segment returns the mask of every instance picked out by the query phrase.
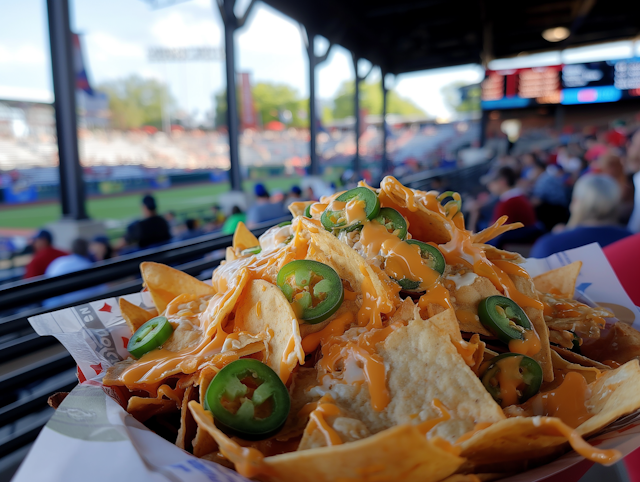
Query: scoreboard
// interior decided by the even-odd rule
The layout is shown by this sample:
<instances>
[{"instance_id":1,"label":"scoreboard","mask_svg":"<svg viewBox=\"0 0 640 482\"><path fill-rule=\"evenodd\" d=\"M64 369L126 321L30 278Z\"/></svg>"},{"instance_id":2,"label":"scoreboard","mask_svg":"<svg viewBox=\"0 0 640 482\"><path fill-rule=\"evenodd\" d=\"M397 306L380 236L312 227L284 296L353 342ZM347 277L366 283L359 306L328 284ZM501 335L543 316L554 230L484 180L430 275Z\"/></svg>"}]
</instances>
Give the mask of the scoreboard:
<instances>
[{"instance_id":1,"label":"scoreboard","mask_svg":"<svg viewBox=\"0 0 640 482\"><path fill-rule=\"evenodd\" d=\"M640 97L640 59L622 60L560 65L497 71L487 70L482 86L482 108L486 110L520 108L546 104L561 104L566 105L590 103L615 102L625 98Z\"/></svg>"}]
</instances>

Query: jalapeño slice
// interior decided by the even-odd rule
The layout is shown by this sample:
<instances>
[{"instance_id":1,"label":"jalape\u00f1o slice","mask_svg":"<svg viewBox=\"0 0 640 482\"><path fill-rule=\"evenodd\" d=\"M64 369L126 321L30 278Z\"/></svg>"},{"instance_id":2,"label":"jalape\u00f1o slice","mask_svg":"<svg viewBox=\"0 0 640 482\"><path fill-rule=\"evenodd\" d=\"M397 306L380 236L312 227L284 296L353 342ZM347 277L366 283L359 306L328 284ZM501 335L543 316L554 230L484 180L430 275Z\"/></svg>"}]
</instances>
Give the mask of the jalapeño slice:
<instances>
[{"instance_id":1,"label":"jalape\u00f1o slice","mask_svg":"<svg viewBox=\"0 0 640 482\"><path fill-rule=\"evenodd\" d=\"M512 300L506 297L498 295L494 295L484 299L478 304L478 314L481 324L490 331L501 341L506 344L515 339L524 340L524 332L531 329L531 323L522 309Z\"/></svg>"},{"instance_id":2,"label":"jalape\u00f1o slice","mask_svg":"<svg viewBox=\"0 0 640 482\"><path fill-rule=\"evenodd\" d=\"M132 356L139 359L145 354L163 345L169 338L173 332L173 328L166 317L162 316L158 316L148 321L138 328L128 342L127 349Z\"/></svg>"},{"instance_id":3,"label":"jalape\u00f1o slice","mask_svg":"<svg viewBox=\"0 0 640 482\"><path fill-rule=\"evenodd\" d=\"M261 247L259 246L253 246L255 247L248 248L243 250L241 253L242 256L251 255L255 255L260 253L261 251Z\"/></svg>"},{"instance_id":4,"label":"jalape\u00f1o slice","mask_svg":"<svg viewBox=\"0 0 640 482\"><path fill-rule=\"evenodd\" d=\"M378 216L374 220L385 227L389 233L394 234L401 239L404 240L407 235L407 223L404 217L397 211L391 208L386 207L380 209Z\"/></svg>"},{"instance_id":5,"label":"jalape\u00f1o slice","mask_svg":"<svg viewBox=\"0 0 640 482\"><path fill-rule=\"evenodd\" d=\"M308 218L312 218L311 211L310 212L312 203L311 203L307 205L304 212L304 216Z\"/></svg>"},{"instance_id":6,"label":"jalape\u00f1o slice","mask_svg":"<svg viewBox=\"0 0 640 482\"><path fill-rule=\"evenodd\" d=\"M315 324L324 321L336 312L343 302L344 291L341 279L334 269L320 262L308 260L295 260L282 267L277 276L277 284L293 307L298 317L309 324Z\"/></svg>"},{"instance_id":7,"label":"jalape\u00f1o slice","mask_svg":"<svg viewBox=\"0 0 640 482\"><path fill-rule=\"evenodd\" d=\"M377 194L370 189L363 187L358 187L345 192L337 197L335 201L347 203L350 201L360 201L364 202L364 211L367 219L370 220L378 216L380 209L380 205ZM364 220L358 220L351 223L347 223L347 212L343 209L334 211L327 209L322 213L321 220L324 227L329 231L346 229L351 230L361 225Z\"/></svg>"},{"instance_id":8,"label":"jalape\u00f1o slice","mask_svg":"<svg viewBox=\"0 0 640 482\"><path fill-rule=\"evenodd\" d=\"M442 275L446 265L443 255L438 249L428 244L421 241L411 239L406 241L406 243L416 245L420 248L420 254L425 264L435 271ZM398 283L404 291L415 291L419 290L421 282L405 278L397 281Z\"/></svg>"},{"instance_id":9,"label":"jalape\u00f1o slice","mask_svg":"<svg viewBox=\"0 0 640 482\"><path fill-rule=\"evenodd\" d=\"M249 440L260 440L272 436L282 428L288 416L290 408L290 397L287 389L277 374L268 366L257 360L248 358L234 361L226 366L213 378L206 392L204 404L206 409L212 412L216 424L223 432Z\"/></svg>"},{"instance_id":10,"label":"jalape\u00f1o slice","mask_svg":"<svg viewBox=\"0 0 640 482\"><path fill-rule=\"evenodd\" d=\"M541 366L533 359L527 356L514 353L505 353L489 360L486 368L480 377L484 386L498 404L504 407L517 403L523 403L540 391L543 376Z\"/></svg>"},{"instance_id":11,"label":"jalape\u00f1o slice","mask_svg":"<svg viewBox=\"0 0 640 482\"><path fill-rule=\"evenodd\" d=\"M453 198L444 205L446 215L452 214L450 213L455 207L454 216L461 212L462 204L461 198L458 192L451 191L446 191L439 195L436 199L440 202L442 202L448 198Z\"/></svg>"},{"instance_id":12,"label":"jalape\u00f1o slice","mask_svg":"<svg viewBox=\"0 0 640 482\"><path fill-rule=\"evenodd\" d=\"M284 221L282 222L278 224L277 223L277 227L283 227L289 225L293 224L292 223L291 221Z\"/></svg>"}]
</instances>

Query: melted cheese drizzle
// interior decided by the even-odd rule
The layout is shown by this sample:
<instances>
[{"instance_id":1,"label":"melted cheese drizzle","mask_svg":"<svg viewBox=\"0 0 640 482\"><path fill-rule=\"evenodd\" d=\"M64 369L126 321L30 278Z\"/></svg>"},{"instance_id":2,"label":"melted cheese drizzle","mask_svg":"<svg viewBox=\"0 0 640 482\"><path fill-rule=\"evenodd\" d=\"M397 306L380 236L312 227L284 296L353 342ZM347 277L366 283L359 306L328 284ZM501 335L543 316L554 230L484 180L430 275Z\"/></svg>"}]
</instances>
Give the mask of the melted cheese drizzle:
<instances>
[{"instance_id":1,"label":"melted cheese drizzle","mask_svg":"<svg viewBox=\"0 0 640 482\"><path fill-rule=\"evenodd\" d=\"M327 422L325 417L336 416L340 415L340 410L335 404L333 398L326 393L318 402L314 402L304 407L298 416L303 416L305 412L311 410L309 414L309 421L305 429L305 434L310 435L314 430L318 429L324 437L327 446L341 445L343 442L340 436Z\"/></svg>"}]
</instances>

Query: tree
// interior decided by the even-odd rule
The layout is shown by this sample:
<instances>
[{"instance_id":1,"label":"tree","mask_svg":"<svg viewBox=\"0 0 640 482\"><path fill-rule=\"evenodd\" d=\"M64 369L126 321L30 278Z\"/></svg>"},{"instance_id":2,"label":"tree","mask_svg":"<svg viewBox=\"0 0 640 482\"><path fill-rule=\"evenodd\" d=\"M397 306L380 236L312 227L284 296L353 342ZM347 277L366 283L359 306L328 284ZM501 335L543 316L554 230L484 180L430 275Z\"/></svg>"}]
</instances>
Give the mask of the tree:
<instances>
[{"instance_id":1,"label":"tree","mask_svg":"<svg viewBox=\"0 0 640 482\"><path fill-rule=\"evenodd\" d=\"M108 95L112 127L119 129L127 129L138 128L144 125L151 125L157 128L162 128L163 109L172 109L175 104L175 100L171 95L166 85L154 79L146 79L132 74L132 76L103 84L97 88Z\"/></svg>"},{"instance_id":2,"label":"tree","mask_svg":"<svg viewBox=\"0 0 640 482\"><path fill-rule=\"evenodd\" d=\"M360 85L360 108L365 110L370 114L381 115L383 102L382 93L381 81L376 82L362 82ZM341 86L334 101L333 118L338 119L342 119L354 115L354 103L355 85L354 81L345 81ZM403 115L419 114L426 115L426 113L411 100L400 96L395 91L389 90L387 96L387 113Z\"/></svg>"},{"instance_id":3,"label":"tree","mask_svg":"<svg viewBox=\"0 0 640 482\"><path fill-rule=\"evenodd\" d=\"M296 90L285 84L280 84L260 82L252 86L252 95L257 116L262 126L273 120L280 121L282 113L286 111L291 112L291 119L288 124L294 127L308 127L308 99L301 98ZM217 127L226 126L226 113L227 107L226 88L214 95L215 107L215 122ZM239 89L237 93L238 110L239 116L241 112L241 100Z\"/></svg>"},{"instance_id":4,"label":"tree","mask_svg":"<svg viewBox=\"0 0 640 482\"><path fill-rule=\"evenodd\" d=\"M480 112L481 108L481 88L480 84L467 84L461 81L457 81L442 87L441 92L447 105L455 112L461 113L476 112Z\"/></svg>"}]
</instances>

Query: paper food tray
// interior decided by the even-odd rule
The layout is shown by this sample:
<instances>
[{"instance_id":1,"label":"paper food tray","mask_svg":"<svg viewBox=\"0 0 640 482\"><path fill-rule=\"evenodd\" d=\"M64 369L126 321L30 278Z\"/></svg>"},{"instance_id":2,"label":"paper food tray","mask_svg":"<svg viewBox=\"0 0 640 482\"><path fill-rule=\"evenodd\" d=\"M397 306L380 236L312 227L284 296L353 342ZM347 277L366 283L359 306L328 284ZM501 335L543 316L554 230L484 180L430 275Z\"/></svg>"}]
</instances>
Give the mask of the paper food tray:
<instances>
[{"instance_id":1,"label":"paper food tray","mask_svg":"<svg viewBox=\"0 0 640 482\"><path fill-rule=\"evenodd\" d=\"M78 364L78 373L81 383L67 397L41 432L15 478L15 482L71 482L89 480L93 482L128 480L184 482L215 481L248 481L235 472L214 463L196 458L152 432L136 420L103 391L101 381L104 371L116 362L129 356L126 347L131 334L120 313L117 298L110 298L34 317L29 320L38 335L54 335L67 349ZM602 306L612 309L619 320L640 328L640 311L627 296L599 246L594 244L553 255L545 259L529 259L524 266L532 277L578 260L584 262L576 285L580 295ZM616 448L625 456L640 446L640 411L620 419L588 441L602 449ZM533 482L561 472L585 459L572 451L551 463L502 480L512 482ZM146 308L153 307L150 294L143 292L124 296L128 301Z\"/></svg>"}]
</instances>

